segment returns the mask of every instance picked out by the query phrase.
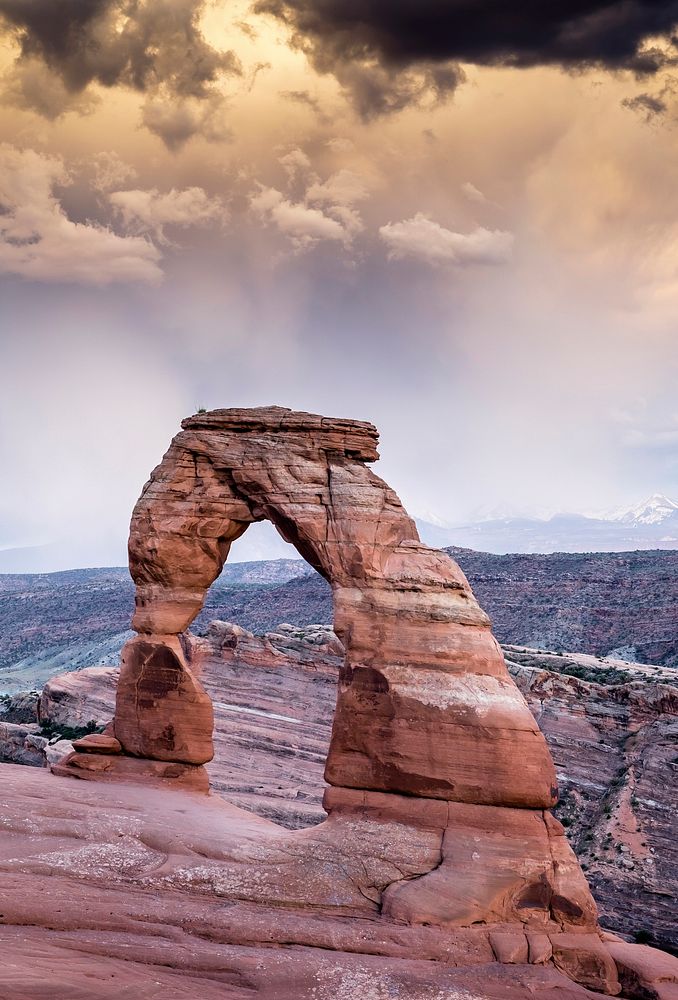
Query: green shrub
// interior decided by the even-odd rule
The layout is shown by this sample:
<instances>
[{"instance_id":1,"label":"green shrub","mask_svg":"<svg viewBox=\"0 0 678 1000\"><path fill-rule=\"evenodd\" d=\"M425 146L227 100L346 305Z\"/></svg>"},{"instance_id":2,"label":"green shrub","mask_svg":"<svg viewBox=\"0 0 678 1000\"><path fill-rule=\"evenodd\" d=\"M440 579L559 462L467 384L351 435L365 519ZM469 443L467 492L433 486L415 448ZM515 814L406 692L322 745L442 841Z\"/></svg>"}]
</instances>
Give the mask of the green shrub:
<instances>
[{"instance_id":1,"label":"green shrub","mask_svg":"<svg viewBox=\"0 0 678 1000\"><path fill-rule=\"evenodd\" d=\"M48 722L42 724L40 734L50 739L57 735L64 739L72 741L91 734L103 732L104 727L98 725L96 721L92 720L83 727L73 727L65 726Z\"/></svg>"}]
</instances>

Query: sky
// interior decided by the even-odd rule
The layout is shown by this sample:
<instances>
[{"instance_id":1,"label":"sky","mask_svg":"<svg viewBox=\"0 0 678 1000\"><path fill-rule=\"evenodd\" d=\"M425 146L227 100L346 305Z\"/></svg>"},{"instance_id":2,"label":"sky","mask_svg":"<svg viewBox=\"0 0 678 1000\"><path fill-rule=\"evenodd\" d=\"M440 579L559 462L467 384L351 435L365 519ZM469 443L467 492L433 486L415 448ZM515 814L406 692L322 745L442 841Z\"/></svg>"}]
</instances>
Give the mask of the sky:
<instances>
[{"instance_id":1,"label":"sky","mask_svg":"<svg viewBox=\"0 0 678 1000\"><path fill-rule=\"evenodd\" d=\"M130 508L184 417L200 407L275 405L373 421L382 432L378 473L394 487L413 514L456 524L490 512L590 511L635 502L653 491L678 496L678 186L675 179L678 148L678 2L529 2L512 8L491 0L119 0L0 0L0 550L44 548L43 569L124 563Z\"/></svg>"}]
</instances>

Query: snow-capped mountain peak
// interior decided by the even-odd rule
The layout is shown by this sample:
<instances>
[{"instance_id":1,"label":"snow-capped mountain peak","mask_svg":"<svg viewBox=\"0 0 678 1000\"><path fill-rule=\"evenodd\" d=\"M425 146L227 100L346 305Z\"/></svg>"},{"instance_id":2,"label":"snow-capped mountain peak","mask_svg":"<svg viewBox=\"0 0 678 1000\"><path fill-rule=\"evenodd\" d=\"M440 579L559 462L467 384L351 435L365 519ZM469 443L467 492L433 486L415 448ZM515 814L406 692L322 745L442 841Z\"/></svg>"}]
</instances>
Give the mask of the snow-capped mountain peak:
<instances>
[{"instance_id":1,"label":"snow-capped mountain peak","mask_svg":"<svg viewBox=\"0 0 678 1000\"><path fill-rule=\"evenodd\" d=\"M632 508L622 508L609 515L609 520L616 521L627 524L644 524L649 525L661 523L678 511L678 503L662 494L654 494Z\"/></svg>"}]
</instances>

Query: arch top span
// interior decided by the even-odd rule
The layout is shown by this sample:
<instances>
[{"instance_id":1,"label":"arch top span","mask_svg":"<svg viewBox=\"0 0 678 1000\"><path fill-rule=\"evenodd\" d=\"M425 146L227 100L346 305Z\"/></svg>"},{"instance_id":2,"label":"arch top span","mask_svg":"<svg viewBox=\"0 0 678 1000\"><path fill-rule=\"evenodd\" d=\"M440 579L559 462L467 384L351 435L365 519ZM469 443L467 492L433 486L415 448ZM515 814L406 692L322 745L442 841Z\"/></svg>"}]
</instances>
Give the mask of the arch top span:
<instances>
[{"instance_id":1,"label":"arch top span","mask_svg":"<svg viewBox=\"0 0 678 1000\"><path fill-rule=\"evenodd\" d=\"M211 756L210 702L185 662L177 638L201 609L207 589L220 573L232 542L253 522L267 518L332 585L335 629L346 649L325 776L331 785L492 805L544 808L556 801L555 774L544 739L508 672L487 620L460 569L445 553L425 547L397 495L368 466L378 459L376 428L371 424L270 407L217 410L189 417L151 477L132 514L129 550L131 572L137 587L134 627L140 635L126 646L117 697L115 733L126 752L153 759L200 765Z\"/></svg>"},{"instance_id":2,"label":"arch top span","mask_svg":"<svg viewBox=\"0 0 678 1000\"><path fill-rule=\"evenodd\" d=\"M181 427L185 430L226 431L236 433L264 433L268 435L287 434L312 434L329 449L366 462L376 462L379 457L377 449L379 434L376 426L369 422L340 418L330 418L303 411L293 411L286 407L272 406L256 408L223 408L196 414L182 420Z\"/></svg>"},{"instance_id":3,"label":"arch top span","mask_svg":"<svg viewBox=\"0 0 678 1000\"><path fill-rule=\"evenodd\" d=\"M418 539L416 528L394 493L366 467L378 459L378 431L371 423L337 419L275 407L248 409L221 409L186 418L159 466L154 470L132 514L129 549L131 574L137 585L135 628L143 632L182 632L201 608L205 592L220 573L232 542L253 522L268 519L333 586L383 576L383 554L395 544Z\"/></svg>"}]
</instances>

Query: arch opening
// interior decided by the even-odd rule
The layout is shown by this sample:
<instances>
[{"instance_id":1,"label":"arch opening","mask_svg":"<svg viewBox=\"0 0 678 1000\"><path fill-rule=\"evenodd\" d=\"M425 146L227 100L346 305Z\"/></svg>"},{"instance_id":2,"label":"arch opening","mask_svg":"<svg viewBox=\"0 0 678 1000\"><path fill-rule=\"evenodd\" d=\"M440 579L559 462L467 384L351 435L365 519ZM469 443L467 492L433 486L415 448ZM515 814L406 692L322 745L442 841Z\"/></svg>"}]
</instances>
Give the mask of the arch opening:
<instances>
[{"instance_id":1,"label":"arch opening","mask_svg":"<svg viewBox=\"0 0 678 1000\"><path fill-rule=\"evenodd\" d=\"M327 818L322 806L325 790L324 763L328 753L338 677L344 651L332 628L332 592L326 581L286 542L273 549L277 559L254 562L238 562L240 545L260 526L254 523L234 544L221 574L209 590L202 610L190 628L190 640L185 643L186 664L210 697L214 714L214 759L205 765L212 792L229 802L293 831L313 827Z\"/></svg>"}]
</instances>

